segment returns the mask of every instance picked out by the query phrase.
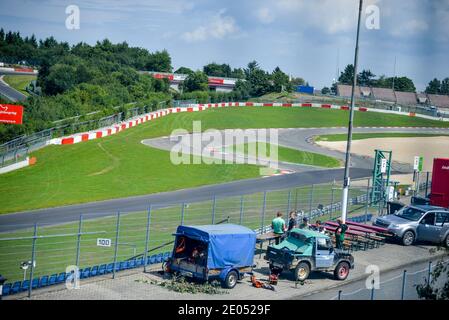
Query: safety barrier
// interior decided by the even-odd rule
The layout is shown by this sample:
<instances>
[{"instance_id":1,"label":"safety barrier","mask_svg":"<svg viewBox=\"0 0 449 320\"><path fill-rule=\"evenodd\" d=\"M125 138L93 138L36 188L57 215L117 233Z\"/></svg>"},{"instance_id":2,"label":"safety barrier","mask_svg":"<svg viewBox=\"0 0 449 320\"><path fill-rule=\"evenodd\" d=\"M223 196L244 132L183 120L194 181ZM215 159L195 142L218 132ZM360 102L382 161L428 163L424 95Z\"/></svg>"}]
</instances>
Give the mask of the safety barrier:
<instances>
[{"instance_id":1,"label":"safety barrier","mask_svg":"<svg viewBox=\"0 0 449 320\"><path fill-rule=\"evenodd\" d=\"M51 140L50 144L60 144L64 145L69 144L73 144L89 140L96 139L112 135L140 124L160 118L173 113L186 112L198 112L213 108L232 107L284 107L307 108L317 108L341 110L345 111L350 110L348 106L333 105L329 104L309 103L266 103L244 102L223 102L221 103L195 104L190 104L174 108L173 107L159 110L138 116L129 120L107 127L86 133L80 133L65 137L54 139ZM377 112L402 115L413 117L418 117L435 120L449 121L449 119L441 119L434 117L416 114L412 114L405 112L377 109L362 107L356 107L355 110L362 112Z\"/></svg>"}]
</instances>

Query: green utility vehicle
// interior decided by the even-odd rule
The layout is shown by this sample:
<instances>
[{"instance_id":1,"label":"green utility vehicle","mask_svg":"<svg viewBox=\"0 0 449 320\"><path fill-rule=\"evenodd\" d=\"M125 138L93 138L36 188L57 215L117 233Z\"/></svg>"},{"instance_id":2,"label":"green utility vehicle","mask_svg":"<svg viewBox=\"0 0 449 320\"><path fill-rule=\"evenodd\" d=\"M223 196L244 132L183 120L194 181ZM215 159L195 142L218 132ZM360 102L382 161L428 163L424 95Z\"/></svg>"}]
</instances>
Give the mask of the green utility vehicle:
<instances>
[{"instance_id":1,"label":"green utility vehicle","mask_svg":"<svg viewBox=\"0 0 449 320\"><path fill-rule=\"evenodd\" d=\"M296 281L303 281L307 279L311 271L318 271L333 272L335 280L345 280L349 274L349 270L354 268L354 260L353 256L338 249L334 249L330 237L319 232L301 229L292 229L286 239L277 245L272 245L268 246L265 258L269 263L270 270L274 274L279 274L285 270L291 270L294 274Z\"/></svg>"}]
</instances>

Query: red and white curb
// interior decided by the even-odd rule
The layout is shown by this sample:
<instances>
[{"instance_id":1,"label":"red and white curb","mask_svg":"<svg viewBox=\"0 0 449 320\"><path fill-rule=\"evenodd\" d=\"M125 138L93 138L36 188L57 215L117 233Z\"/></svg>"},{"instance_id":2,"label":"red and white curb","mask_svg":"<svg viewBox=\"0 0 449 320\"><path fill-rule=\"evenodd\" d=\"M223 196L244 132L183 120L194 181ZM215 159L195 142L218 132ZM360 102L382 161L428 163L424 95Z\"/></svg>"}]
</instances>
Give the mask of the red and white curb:
<instances>
[{"instance_id":1,"label":"red and white curb","mask_svg":"<svg viewBox=\"0 0 449 320\"><path fill-rule=\"evenodd\" d=\"M103 128L87 132L79 133L64 137L56 138L49 140L47 144L63 145L74 144L85 141L97 139L113 135L122 131L136 126L149 121L152 121L170 114L184 112L197 112L215 108L232 107L257 107L310 108L317 108L343 110L349 110L348 106L343 106L327 104L307 103L266 103L244 102L224 102L220 103L198 104L191 104L185 107L173 107L159 110L138 116L134 118ZM403 115L430 119L435 120L449 121L449 119L441 119L434 117L411 113L361 107L356 107L355 110L362 112L376 112Z\"/></svg>"}]
</instances>

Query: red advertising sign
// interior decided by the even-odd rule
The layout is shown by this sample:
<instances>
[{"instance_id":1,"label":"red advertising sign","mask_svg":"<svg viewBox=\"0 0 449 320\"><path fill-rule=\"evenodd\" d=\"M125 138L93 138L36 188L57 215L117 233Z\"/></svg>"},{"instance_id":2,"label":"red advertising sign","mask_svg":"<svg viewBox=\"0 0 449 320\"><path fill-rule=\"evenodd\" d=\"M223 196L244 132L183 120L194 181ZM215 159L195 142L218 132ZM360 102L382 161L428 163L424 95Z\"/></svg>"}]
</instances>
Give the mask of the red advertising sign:
<instances>
[{"instance_id":1,"label":"red advertising sign","mask_svg":"<svg viewBox=\"0 0 449 320\"><path fill-rule=\"evenodd\" d=\"M430 197L432 205L444 207L449 208L449 159L440 158L438 159L434 159L433 169L432 176L432 182L431 193Z\"/></svg>"},{"instance_id":2,"label":"red advertising sign","mask_svg":"<svg viewBox=\"0 0 449 320\"><path fill-rule=\"evenodd\" d=\"M22 124L23 112L23 106L6 104L0 104L0 123L17 124Z\"/></svg>"}]
</instances>

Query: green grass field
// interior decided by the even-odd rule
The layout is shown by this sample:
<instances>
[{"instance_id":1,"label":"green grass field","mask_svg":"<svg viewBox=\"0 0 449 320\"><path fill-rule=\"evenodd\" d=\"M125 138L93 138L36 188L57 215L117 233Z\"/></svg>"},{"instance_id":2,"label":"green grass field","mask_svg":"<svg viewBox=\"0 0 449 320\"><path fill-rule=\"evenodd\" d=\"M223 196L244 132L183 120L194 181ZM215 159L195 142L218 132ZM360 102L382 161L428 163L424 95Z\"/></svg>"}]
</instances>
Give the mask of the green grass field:
<instances>
[{"instance_id":1,"label":"green grass field","mask_svg":"<svg viewBox=\"0 0 449 320\"><path fill-rule=\"evenodd\" d=\"M308 212L310 208L316 209L319 204L327 205L333 202L338 202L341 198L341 190L336 188L332 191L332 184L311 186L288 190L272 191L267 193L265 212L263 208L263 193L250 194L243 197L243 202L240 197L218 198L215 205L215 224L229 217L231 223L242 224L253 229L268 225L276 212L281 210L286 215L289 210L301 210ZM69 223L55 226L42 226L38 228L38 236L43 236L36 241L36 265L35 276L40 276L63 272L68 265L75 265L77 252L77 234L80 223ZM91 215L85 214L81 231L94 233L81 236L80 244L79 267L83 267L109 263L113 262L115 245L117 217L112 217L92 219ZM0 271L10 282L22 280L24 274L19 268L20 262L31 260L32 244L31 239L15 240L1 240L7 238L30 237L33 233L32 228L21 231L0 234ZM132 213L122 213L120 220L117 261L123 261L144 252L146 239L147 212L136 212ZM168 208L153 210L151 216L149 243L149 248L153 249L174 239L172 235L181 221L181 205ZM213 200L187 204L184 210L184 223L188 225L212 224ZM112 247L97 247L96 238L103 238L112 239ZM351 215L364 213L364 203L349 207L354 211ZM355 188L350 189L350 196L354 197L365 192L365 187ZM172 250L172 244L154 251L150 254ZM339 212L334 212L332 216L327 215L318 218L323 221L337 216ZM58 235L66 236L51 237ZM242 211L240 206L242 202Z\"/></svg>"},{"instance_id":2,"label":"green grass field","mask_svg":"<svg viewBox=\"0 0 449 320\"><path fill-rule=\"evenodd\" d=\"M430 137L447 136L449 135L437 134L433 134L411 133L353 133L353 140L358 140L374 138L391 138L412 137ZM337 141L347 141L347 134L335 134L333 135L324 135L315 137L315 141L328 141L332 142Z\"/></svg>"},{"instance_id":3,"label":"green grass field","mask_svg":"<svg viewBox=\"0 0 449 320\"><path fill-rule=\"evenodd\" d=\"M3 79L3 80L7 83L13 88L27 96L30 94L26 91L26 87L30 84L30 82L37 79L37 76L33 75L5 75Z\"/></svg>"},{"instance_id":4,"label":"green grass field","mask_svg":"<svg viewBox=\"0 0 449 320\"><path fill-rule=\"evenodd\" d=\"M338 159L320 154L303 151L289 148L281 146L277 146L277 153L278 151L277 159L278 161L285 162L308 165L320 167L331 168L336 168L341 167L342 163ZM246 155L257 156L258 152L261 152L266 155L268 159L272 159L270 151L273 146L268 143L259 142L257 143L253 143L245 144L242 146L233 146L228 148L229 151L241 153ZM258 150L262 147L261 151Z\"/></svg>"},{"instance_id":5,"label":"green grass field","mask_svg":"<svg viewBox=\"0 0 449 320\"><path fill-rule=\"evenodd\" d=\"M182 128L192 132L192 120L201 121L202 129L251 128L331 127L330 126L346 126L348 111L305 108L278 108L246 107L244 108L219 108L196 113L187 113L174 114L146 123L109 137L66 146L50 146L32 153L37 159L36 165L6 174L0 175L0 213L13 212L101 200L160 192L256 177L259 175L259 167L251 165L174 165L170 163L169 152L153 149L140 143L144 139L169 135L175 129ZM449 123L403 116L364 112L355 112L355 126L378 126L387 124L393 126L449 126Z\"/></svg>"}]
</instances>

